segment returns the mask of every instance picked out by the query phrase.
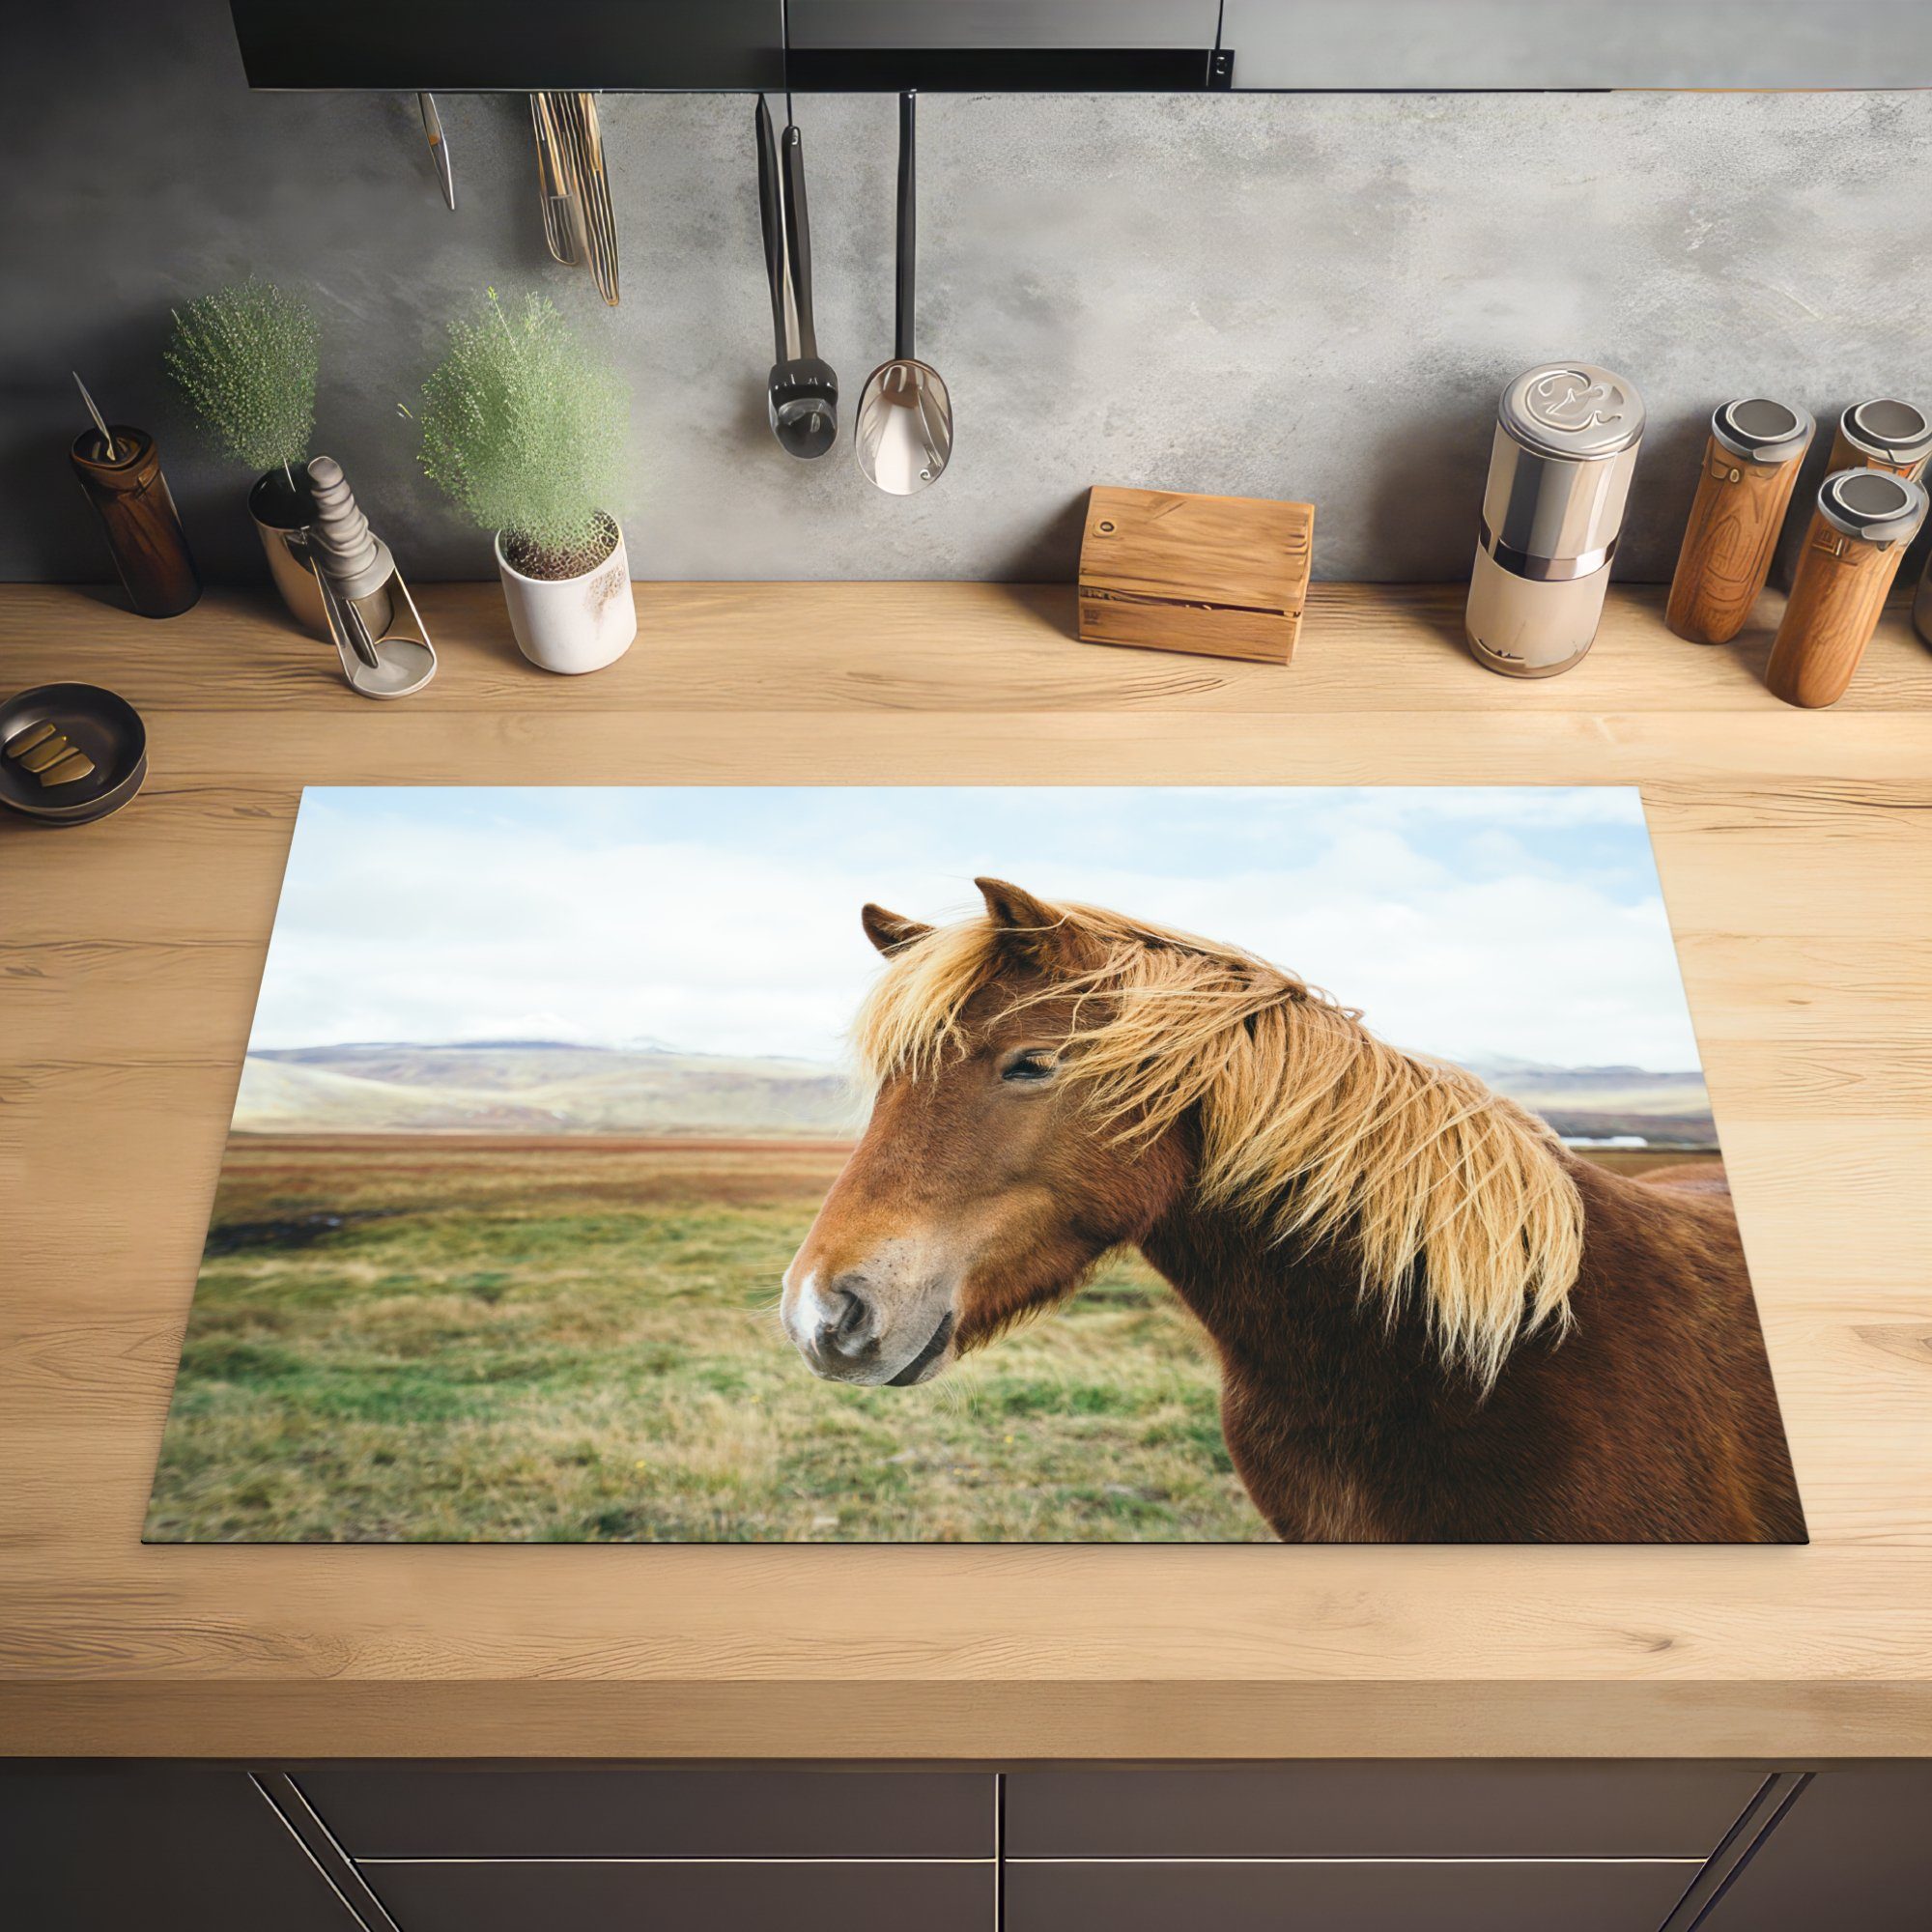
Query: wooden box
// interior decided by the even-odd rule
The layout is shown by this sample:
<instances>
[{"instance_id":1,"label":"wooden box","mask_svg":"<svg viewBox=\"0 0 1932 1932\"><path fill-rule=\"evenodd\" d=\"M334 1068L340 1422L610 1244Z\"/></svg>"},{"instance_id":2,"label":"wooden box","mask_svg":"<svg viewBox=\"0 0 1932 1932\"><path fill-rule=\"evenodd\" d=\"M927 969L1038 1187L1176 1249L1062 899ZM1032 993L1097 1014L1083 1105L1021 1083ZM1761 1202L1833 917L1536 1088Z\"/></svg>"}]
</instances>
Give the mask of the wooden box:
<instances>
[{"instance_id":1,"label":"wooden box","mask_svg":"<svg viewBox=\"0 0 1932 1932\"><path fill-rule=\"evenodd\" d=\"M1314 505L1304 503L1095 486L1091 490L1082 541L1078 583L1078 637L1084 640L1288 664L1294 646L1310 577Z\"/></svg>"}]
</instances>

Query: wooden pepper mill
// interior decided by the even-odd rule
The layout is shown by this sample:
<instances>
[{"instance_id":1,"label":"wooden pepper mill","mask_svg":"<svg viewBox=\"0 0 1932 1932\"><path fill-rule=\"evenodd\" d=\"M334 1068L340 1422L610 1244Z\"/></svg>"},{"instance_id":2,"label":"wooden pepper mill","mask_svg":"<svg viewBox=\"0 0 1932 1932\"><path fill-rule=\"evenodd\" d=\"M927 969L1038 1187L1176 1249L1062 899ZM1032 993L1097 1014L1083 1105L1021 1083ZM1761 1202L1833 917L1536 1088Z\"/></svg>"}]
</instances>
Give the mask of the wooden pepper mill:
<instances>
[{"instance_id":1,"label":"wooden pepper mill","mask_svg":"<svg viewBox=\"0 0 1932 1932\"><path fill-rule=\"evenodd\" d=\"M1814 708L1835 703L1847 688L1871 637L1906 550L1926 517L1928 498L1918 482L1875 468L1833 471L1823 483L1766 672L1767 687L1786 703Z\"/></svg>"},{"instance_id":2,"label":"wooden pepper mill","mask_svg":"<svg viewBox=\"0 0 1932 1932\"><path fill-rule=\"evenodd\" d=\"M1666 623L1678 637L1704 643L1727 643L1743 627L1768 577L1782 522L1816 424L1809 413L1763 397L1728 402L1714 412L1697 488L1666 606Z\"/></svg>"},{"instance_id":3,"label":"wooden pepper mill","mask_svg":"<svg viewBox=\"0 0 1932 1932\"><path fill-rule=\"evenodd\" d=\"M1859 467L1879 469L1913 481L1920 481L1932 452L1932 420L1913 405L1893 399L1879 399L1848 406L1839 418L1829 466L1831 471Z\"/></svg>"},{"instance_id":4,"label":"wooden pepper mill","mask_svg":"<svg viewBox=\"0 0 1932 1932\"><path fill-rule=\"evenodd\" d=\"M72 468L104 530L118 572L136 613L161 619L181 613L197 603L202 587L179 516L161 469L154 439L146 431L116 424L104 439L95 428L81 432L69 451Z\"/></svg>"}]
</instances>

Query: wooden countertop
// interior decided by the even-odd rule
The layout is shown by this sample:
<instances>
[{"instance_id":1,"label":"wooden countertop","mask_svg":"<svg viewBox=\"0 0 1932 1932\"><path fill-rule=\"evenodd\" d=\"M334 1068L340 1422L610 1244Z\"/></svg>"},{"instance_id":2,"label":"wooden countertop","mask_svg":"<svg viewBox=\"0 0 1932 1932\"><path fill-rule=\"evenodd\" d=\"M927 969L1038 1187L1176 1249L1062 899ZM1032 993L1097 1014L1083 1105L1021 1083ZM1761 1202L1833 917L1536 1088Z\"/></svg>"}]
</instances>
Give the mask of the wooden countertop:
<instances>
[{"instance_id":1,"label":"wooden countertop","mask_svg":"<svg viewBox=\"0 0 1932 1932\"><path fill-rule=\"evenodd\" d=\"M443 586L422 596L442 670L422 696L388 706L348 693L327 648L287 629L263 599L220 592L170 624L131 618L105 592L20 586L0 590L0 688L79 677L115 687L147 715L153 765L144 795L117 820L57 831L0 815L0 1752L100 1754L1155 1758L1359 1755L1932 1756L1932 660L1895 611L1835 711L1789 711L1759 685L1768 628L1723 649L1684 645L1661 628L1661 592L1617 592L1593 655L1569 676L1523 684L1486 675L1460 649L1460 589L1317 587L1292 669L1074 644L1069 590L981 585L639 585L639 641L622 664L581 681L545 676L515 657L494 585ZM301 781L1640 781L1731 1170L1813 1542L1808 1548L142 1548L139 1529Z\"/></svg>"}]
</instances>

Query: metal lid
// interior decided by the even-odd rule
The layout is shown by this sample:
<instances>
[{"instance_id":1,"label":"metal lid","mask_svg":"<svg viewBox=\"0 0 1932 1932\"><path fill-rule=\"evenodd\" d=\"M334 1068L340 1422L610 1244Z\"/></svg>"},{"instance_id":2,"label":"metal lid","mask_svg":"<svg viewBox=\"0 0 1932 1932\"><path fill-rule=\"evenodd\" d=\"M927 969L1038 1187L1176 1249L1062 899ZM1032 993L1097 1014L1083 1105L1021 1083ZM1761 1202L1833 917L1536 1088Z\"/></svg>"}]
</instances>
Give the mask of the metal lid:
<instances>
[{"instance_id":1,"label":"metal lid","mask_svg":"<svg viewBox=\"0 0 1932 1932\"><path fill-rule=\"evenodd\" d=\"M1597 461L1613 456L1636 444L1644 428L1644 406L1633 385L1603 368L1578 362L1554 362L1539 365L1515 380L1504 392L1498 411L1499 423L1516 441L1543 455L1572 461Z\"/></svg>"},{"instance_id":2,"label":"metal lid","mask_svg":"<svg viewBox=\"0 0 1932 1932\"><path fill-rule=\"evenodd\" d=\"M1851 443L1881 459L1908 466L1922 461L1932 454L1932 423L1918 407L1893 399L1879 399L1848 406L1840 419L1840 430Z\"/></svg>"},{"instance_id":3,"label":"metal lid","mask_svg":"<svg viewBox=\"0 0 1932 1932\"><path fill-rule=\"evenodd\" d=\"M1815 423L1809 412L1765 398L1751 398L1728 402L1713 412L1712 433L1722 446L1747 461L1777 465L1802 452L1814 433Z\"/></svg>"},{"instance_id":4,"label":"metal lid","mask_svg":"<svg viewBox=\"0 0 1932 1932\"><path fill-rule=\"evenodd\" d=\"M1928 495L1920 484L1877 469L1856 468L1833 472L1820 487L1817 508L1829 523L1845 534L1874 543L1909 542L1921 526L1928 508Z\"/></svg>"}]
</instances>

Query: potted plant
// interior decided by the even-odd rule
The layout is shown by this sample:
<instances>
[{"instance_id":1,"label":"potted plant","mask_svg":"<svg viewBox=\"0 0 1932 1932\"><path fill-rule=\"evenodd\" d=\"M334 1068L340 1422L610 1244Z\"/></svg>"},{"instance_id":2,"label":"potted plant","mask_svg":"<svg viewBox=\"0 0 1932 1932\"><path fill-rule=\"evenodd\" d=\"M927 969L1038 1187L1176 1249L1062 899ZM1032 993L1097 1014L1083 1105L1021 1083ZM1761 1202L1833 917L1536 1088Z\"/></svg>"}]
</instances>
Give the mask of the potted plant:
<instances>
[{"instance_id":1,"label":"potted plant","mask_svg":"<svg viewBox=\"0 0 1932 1932\"><path fill-rule=\"evenodd\" d=\"M572 673L597 669L624 654L637 633L624 537L611 508L621 485L629 399L628 386L608 363L582 346L551 302L533 292L517 311L507 310L491 289L480 315L449 324L449 355L424 384L420 415L422 468L469 519L495 535L495 553L517 644L529 661L548 670Z\"/></svg>"},{"instance_id":2,"label":"potted plant","mask_svg":"<svg viewBox=\"0 0 1932 1932\"><path fill-rule=\"evenodd\" d=\"M175 328L163 360L201 425L222 449L259 474L247 500L278 591L297 619L326 637L328 630L306 544L314 508L303 466L313 435L319 355L317 318L304 300L253 278L197 298L174 313Z\"/></svg>"}]
</instances>

